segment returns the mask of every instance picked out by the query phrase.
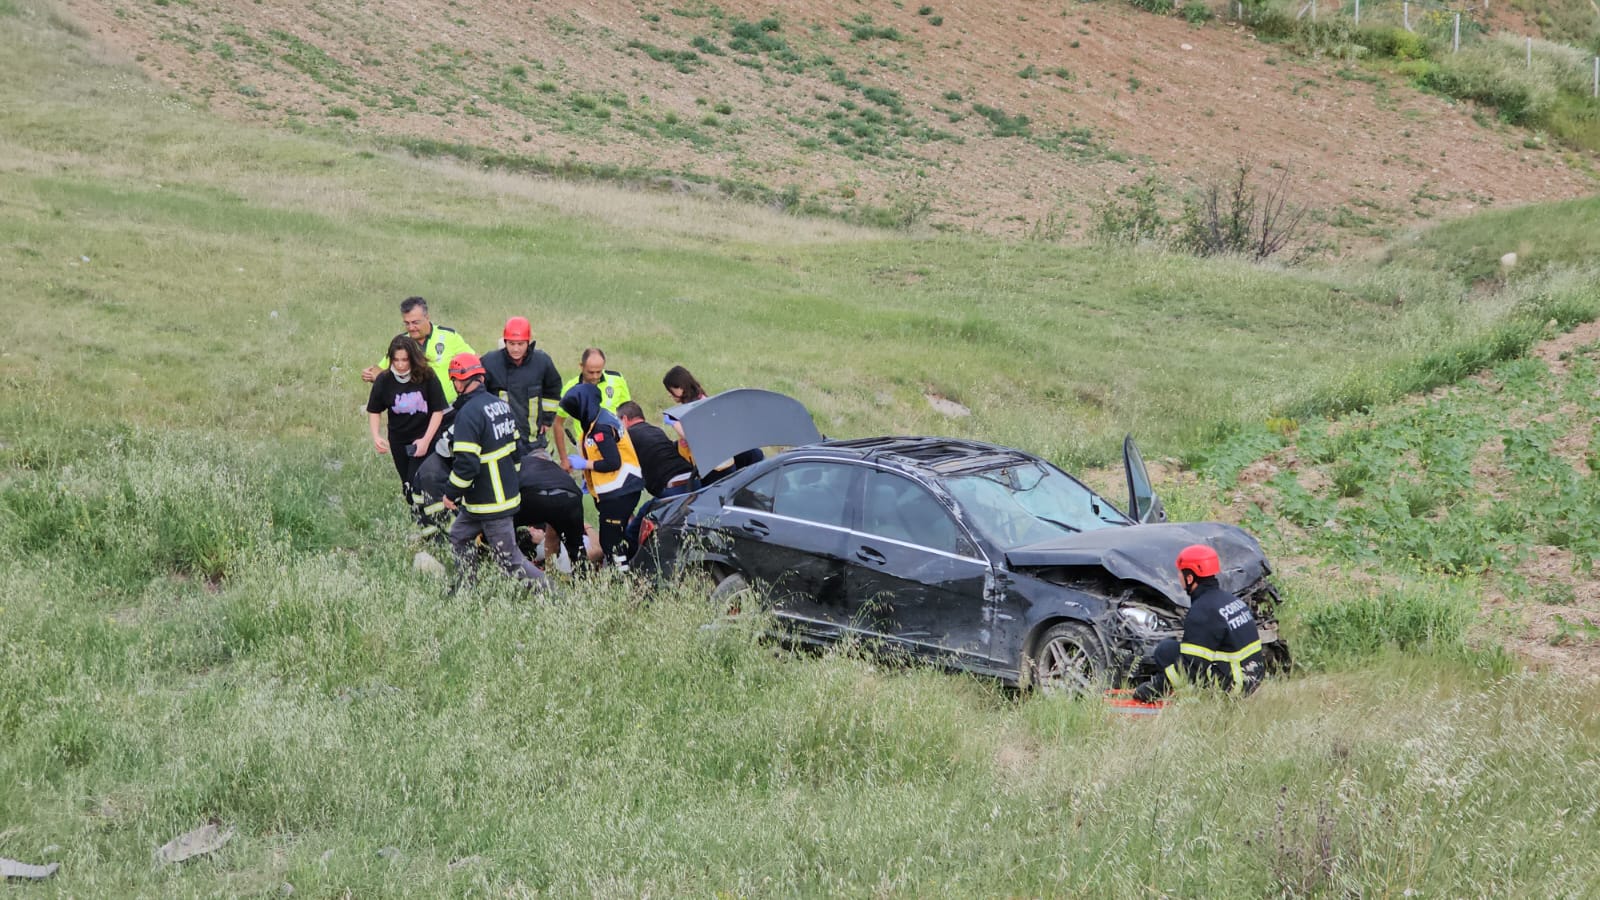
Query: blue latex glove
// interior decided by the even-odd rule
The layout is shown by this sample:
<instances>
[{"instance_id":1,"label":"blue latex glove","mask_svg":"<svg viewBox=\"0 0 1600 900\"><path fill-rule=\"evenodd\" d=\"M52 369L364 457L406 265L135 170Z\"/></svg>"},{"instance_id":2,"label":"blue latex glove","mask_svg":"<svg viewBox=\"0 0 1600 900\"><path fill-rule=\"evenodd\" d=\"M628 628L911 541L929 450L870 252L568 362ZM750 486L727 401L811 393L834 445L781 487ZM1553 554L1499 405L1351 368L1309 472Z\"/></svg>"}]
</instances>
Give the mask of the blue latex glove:
<instances>
[{"instance_id":1,"label":"blue latex glove","mask_svg":"<svg viewBox=\"0 0 1600 900\"><path fill-rule=\"evenodd\" d=\"M663 422L667 430L674 430L678 420L669 414L663 413Z\"/></svg>"},{"instance_id":2,"label":"blue latex glove","mask_svg":"<svg viewBox=\"0 0 1600 900\"><path fill-rule=\"evenodd\" d=\"M567 459L571 468L575 470L587 470L591 468L591 462L584 457L578 454L569 454Z\"/></svg>"}]
</instances>

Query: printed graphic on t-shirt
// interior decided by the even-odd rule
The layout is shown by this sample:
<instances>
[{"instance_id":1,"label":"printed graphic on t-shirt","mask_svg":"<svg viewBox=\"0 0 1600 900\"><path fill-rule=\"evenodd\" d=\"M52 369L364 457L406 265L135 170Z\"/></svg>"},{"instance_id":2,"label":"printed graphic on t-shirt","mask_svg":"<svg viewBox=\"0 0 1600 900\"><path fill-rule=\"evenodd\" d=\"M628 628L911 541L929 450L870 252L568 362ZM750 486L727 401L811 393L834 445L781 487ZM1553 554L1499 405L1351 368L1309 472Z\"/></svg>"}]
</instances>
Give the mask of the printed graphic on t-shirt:
<instances>
[{"instance_id":1,"label":"printed graphic on t-shirt","mask_svg":"<svg viewBox=\"0 0 1600 900\"><path fill-rule=\"evenodd\" d=\"M410 391L396 394L393 403L392 412L397 415L428 413L427 401L422 391Z\"/></svg>"}]
</instances>

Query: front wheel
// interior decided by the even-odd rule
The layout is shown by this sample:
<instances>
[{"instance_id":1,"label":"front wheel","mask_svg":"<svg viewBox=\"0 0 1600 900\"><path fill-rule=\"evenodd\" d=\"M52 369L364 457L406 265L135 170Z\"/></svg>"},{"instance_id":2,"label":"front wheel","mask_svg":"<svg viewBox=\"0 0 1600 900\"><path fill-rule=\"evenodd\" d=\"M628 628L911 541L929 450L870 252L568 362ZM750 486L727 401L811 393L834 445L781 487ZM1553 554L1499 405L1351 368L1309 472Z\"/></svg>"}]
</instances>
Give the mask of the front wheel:
<instances>
[{"instance_id":1,"label":"front wheel","mask_svg":"<svg viewBox=\"0 0 1600 900\"><path fill-rule=\"evenodd\" d=\"M1029 685L1042 693L1064 693L1072 695L1087 695L1105 683L1109 666L1106 650L1099 637L1088 626L1075 622L1063 622L1050 627L1040 638L1032 656L1025 660L1025 672Z\"/></svg>"}]
</instances>

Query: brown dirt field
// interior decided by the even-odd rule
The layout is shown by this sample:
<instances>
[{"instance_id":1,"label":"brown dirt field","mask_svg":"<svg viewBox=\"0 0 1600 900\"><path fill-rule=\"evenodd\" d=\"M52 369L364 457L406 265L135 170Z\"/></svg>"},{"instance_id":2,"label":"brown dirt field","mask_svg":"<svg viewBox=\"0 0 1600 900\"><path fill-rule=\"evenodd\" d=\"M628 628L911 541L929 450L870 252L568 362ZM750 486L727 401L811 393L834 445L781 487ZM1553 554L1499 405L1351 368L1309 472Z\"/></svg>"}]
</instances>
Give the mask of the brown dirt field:
<instances>
[{"instance_id":1,"label":"brown dirt field","mask_svg":"<svg viewBox=\"0 0 1600 900\"><path fill-rule=\"evenodd\" d=\"M686 2L677 7L648 0L583 0L559 7L491 0L458 0L448 5L406 0L298 0L253 4L211 0L121 5L62 0L98 43L131 59L177 93L240 121L462 143L559 163L605 164L736 179L784 190L835 208L864 203L891 208L904 218L1007 235L1066 237L1084 230L1096 202L1149 175L1180 191L1253 160L1259 173L1287 169L1295 198L1330 215L1344 209L1356 223L1321 235L1346 247L1422 219L1588 193L1595 183L1555 153L1525 150L1520 130L1475 124L1471 108L1419 93L1393 78L1341 78L1338 62L1298 58L1217 21L1201 27L1108 2L1045 8L1025 0L932 3L933 15L917 15L917 5L871 7L872 27L895 29L901 39L850 39L864 8L852 0ZM771 55L742 56L728 48L734 21L769 18L802 62L786 67ZM1030 136L998 137L975 103L1029 119ZM904 100L899 132L892 111L866 97L868 88L892 90ZM718 50L681 65L655 54L687 52L698 37Z\"/></svg>"}]
</instances>

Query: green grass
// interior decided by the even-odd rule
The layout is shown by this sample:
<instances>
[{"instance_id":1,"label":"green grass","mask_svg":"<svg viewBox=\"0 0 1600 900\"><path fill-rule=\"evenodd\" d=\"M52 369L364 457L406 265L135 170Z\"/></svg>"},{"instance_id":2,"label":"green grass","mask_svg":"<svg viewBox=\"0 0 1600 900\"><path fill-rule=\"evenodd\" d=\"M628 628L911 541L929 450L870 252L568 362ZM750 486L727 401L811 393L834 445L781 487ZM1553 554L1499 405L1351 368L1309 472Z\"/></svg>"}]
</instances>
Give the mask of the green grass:
<instances>
[{"instance_id":1,"label":"green grass","mask_svg":"<svg viewBox=\"0 0 1600 900\"><path fill-rule=\"evenodd\" d=\"M1379 269L1279 270L1160 254L877 231L742 206L387 153L346 136L277 134L211 119L131 73L97 64L74 35L42 25L31 3L0 21L0 233L10 335L0 366L0 730L0 856L64 864L46 890L87 896L301 895L780 894L1227 896L1362 894L1580 895L1600 879L1592 785L1600 701L1585 687L1516 674L1460 631L1468 596L1434 570L1364 607L1348 603L1360 589L1331 579L1293 579L1285 629L1310 670L1243 703L1194 696L1155 720L1114 717L1093 703L1008 696L989 683L837 653L793 656L715 619L692 586L654 594L611 580L530 600L493 577L467 598L412 570L390 464L367 447L357 375L398 328L396 301L416 292L483 350L508 314L532 316L539 344L570 369L581 346L602 344L650 411L665 403L656 374L684 362L711 387L767 386L802 398L828 433L946 432L1014 443L1070 463L1107 459L1126 429L1157 453L1177 453L1304 403L1354 397L1353 376L1457 372L1460 347L1518 347L1529 321L1578 316L1595 303L1590 248L1572 234L1505 291L1485 296L1420 255ZM152 849L215 816L239 831L221 854L176 868L151 868ZM1523 233L1572 221L1574 207L1522 211ZM971 405L970 420L939 419L922 399L932 391ZM1528 372L1508 371L1508 391L1534 391ZM1205 509L1198 487L1173 508Z\"/></svg>"}]
</instances>

